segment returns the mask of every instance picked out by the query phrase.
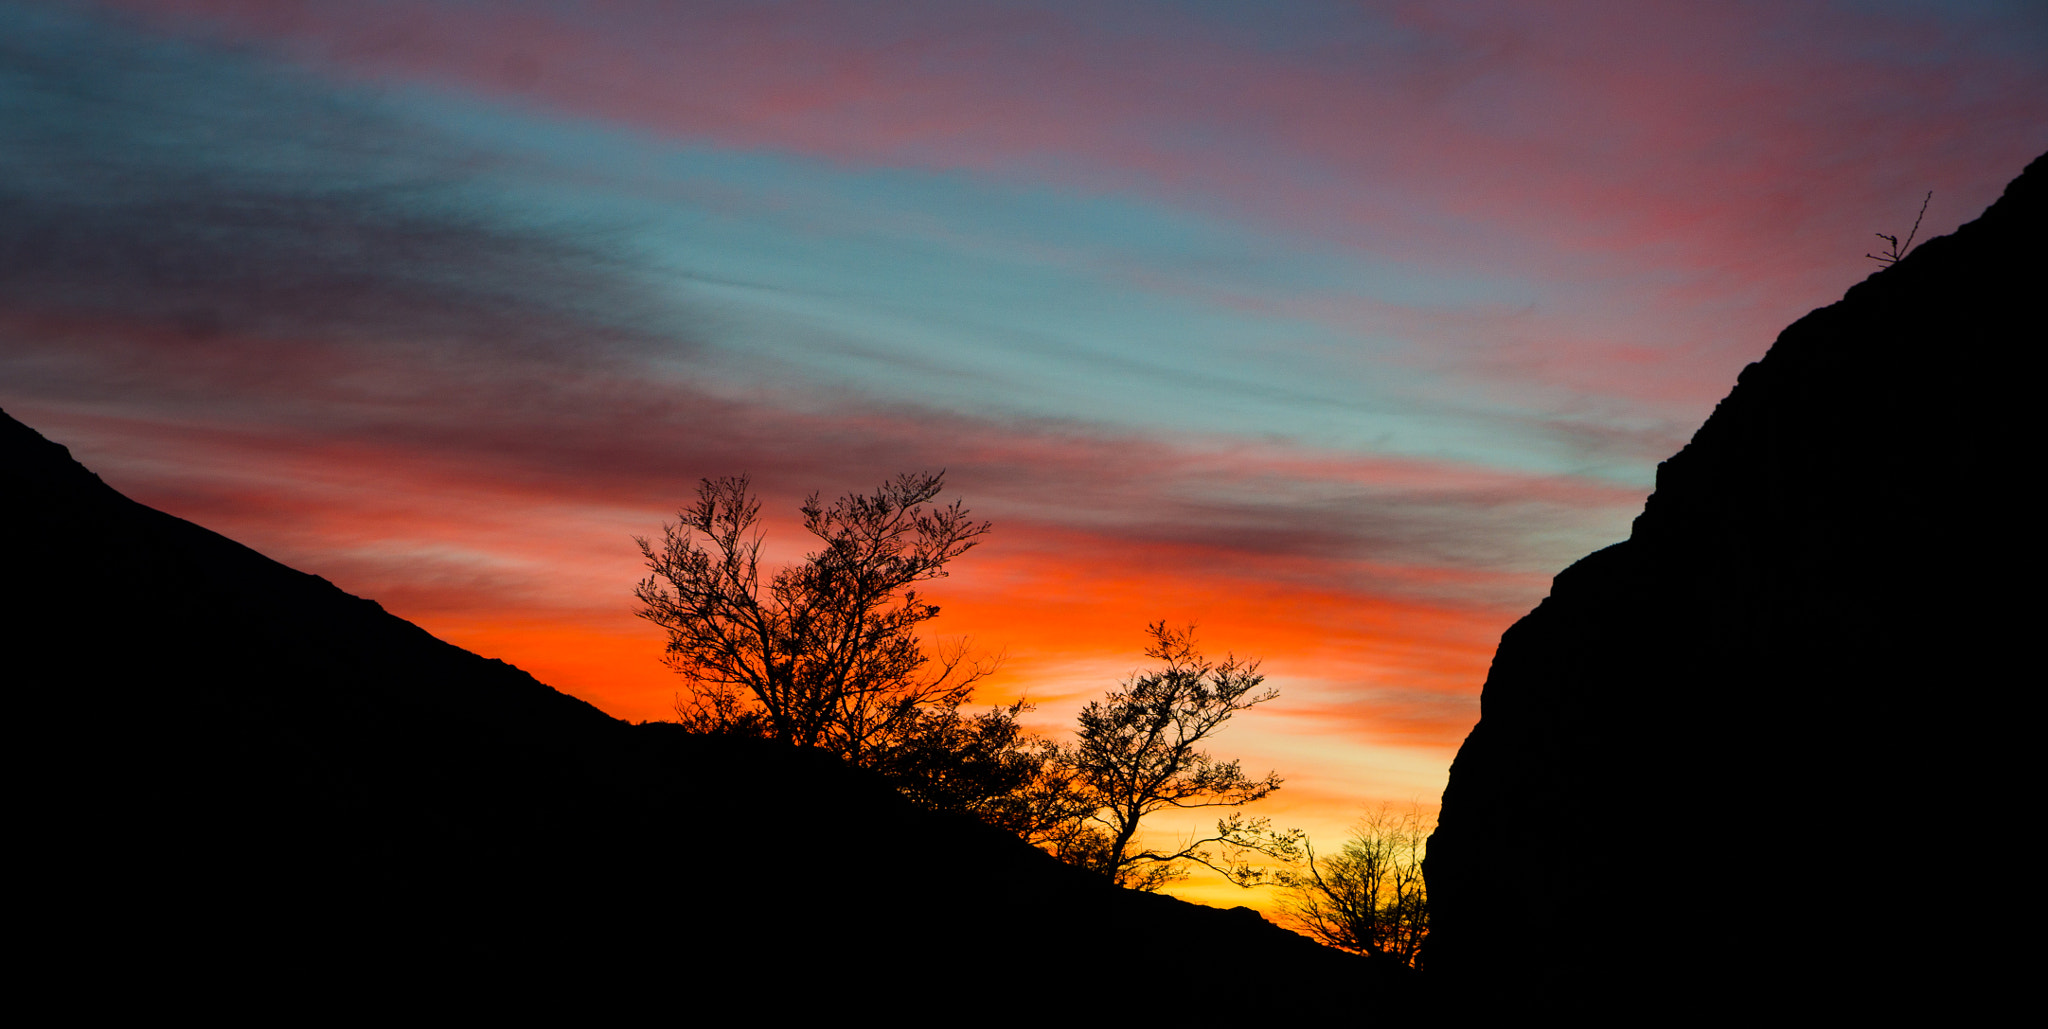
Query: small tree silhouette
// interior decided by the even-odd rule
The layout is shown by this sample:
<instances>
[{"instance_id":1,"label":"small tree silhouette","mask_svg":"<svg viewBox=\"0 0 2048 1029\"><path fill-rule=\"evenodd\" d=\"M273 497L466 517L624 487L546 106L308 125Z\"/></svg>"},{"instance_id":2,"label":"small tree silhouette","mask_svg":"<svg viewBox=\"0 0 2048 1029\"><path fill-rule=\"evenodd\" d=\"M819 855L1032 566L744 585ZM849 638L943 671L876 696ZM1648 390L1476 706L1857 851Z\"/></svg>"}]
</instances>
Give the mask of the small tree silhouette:
<instances>
[{"instance_id":1,"label":"small tree silhouette","mask_svg":"<svg viewBox=\"0 0 2048 1029\"><path fill-rule=\"evenodd\" d=\"M1136 674L1104 699L1089 703L1079 715L1078 741L1063 754L1073 785L1073 819L1064 834L1046 839L1058 858L1097 871L1118 885L1151 893L1185 876L1188 863L1204 864L1244 888L1268 882L1267 871L1242 859L1253 853L1288 861L1298 860L1301 832L1272 830L1269 820L1233 813L1218 821L1215 833L1155 851L1137 840L1143 819L1166 808L1242 807L1277 791L1283 782L1275 772L1256 779L1244 773L1238 760L1221 761L1196 748L1235 714L1276 698L1277 688L1258 689L1264 681L1256 661L1240 661L1230 654L1220 663L1205 659L1194 646L1194 629L1169 629L1163 619L1147 627L1153 641L1145 655L1165 662L1165 668Z\"/></svg>"},{"instance_id":2,"label":"small tree silhouette","mask_svg":"<svg viewBox=\"0 0 2048 1029\"><path fill-rule=\"evenodd\" d=\"M1877 237L1888 242L1889 248L1882 254L1865 254L1869 258L1888 266L1900 260L1911 247L1932 196L1931 189L1924 198L1922 207L1911 231L1903 244L1895 235L1876 233Z\"/></svg>"},{"instance_id":3,"label":"small tree silhouette","mask_svg":"<svg viewBox=\"0 0 2048 1029\"><path fill-rule=\"evenodd\" d=\"M1352 836L1338 853L1318 858L1310 847L1305 872L1287 872L1278 879L1289 895L1288 905L1297 928L1326 945L1371 955L1387 955L1415 968L1428 930L1428 905L1421 861L1432 826L1418 813L1397 814L1384 806L1357 822Z\"/></svg>"}]
</instances>

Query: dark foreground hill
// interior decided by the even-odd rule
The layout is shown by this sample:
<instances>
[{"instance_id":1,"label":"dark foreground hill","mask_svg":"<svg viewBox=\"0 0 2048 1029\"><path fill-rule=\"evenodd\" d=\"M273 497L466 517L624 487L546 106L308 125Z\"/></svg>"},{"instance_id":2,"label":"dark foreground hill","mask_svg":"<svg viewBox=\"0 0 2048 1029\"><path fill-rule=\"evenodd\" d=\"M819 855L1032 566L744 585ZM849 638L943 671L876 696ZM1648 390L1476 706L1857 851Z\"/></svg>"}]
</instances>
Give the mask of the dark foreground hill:
<instances>
[{"instance_id":1,"label":"dark foreground hill","mask_svg":"<svg viewBox=\"0 0 2048 1029\"><path fill-rule=\"evenodd\" d=\"M1953 1015L2012 983L2036 927L2038 886L2016 837L2037 807L2033 710L2043 527L2032 480L2041 468L2039 352L2048 340L2048 157L2037 159L1982 218L1921 247L1785 330L1681 452L1658 468L1657 487L1627 541L1588 556L1558 576L1548 599L1504 634L1484 689L1482 719L1458 752L1429 854L1428 881L1437 922L1428 957L1432 976L1479 1005L1599 1010L1652 1022L1717 1003L1824 1012L1934 1001Z\"/></svg>"},{"instance_id":2,"label":"dark foreground hill","mask_svg":"<svg viewBox=\"0 0 2048 1029\"><path fill-rule=\"evenodd\" d=\"M535 996L731 1019L799 1011L1016 1022L1141 1010L1326 1015L1399 1005L1406 981L1266 923L1248 910L1222 911L1110 888L992 829L917 811L882 783L815 752L687 735L670 725L627 725L508 666L452 647L376 606L210 532L122 497L33 431L0 414L6 600L5 653L17 787L16 853L28 855L15 937L31 939L37 974L89 979L77 1003L238 1003L279 989L317 1007L426 989L445 1001L518 1003Z\"/></svg>"}]
</instances>

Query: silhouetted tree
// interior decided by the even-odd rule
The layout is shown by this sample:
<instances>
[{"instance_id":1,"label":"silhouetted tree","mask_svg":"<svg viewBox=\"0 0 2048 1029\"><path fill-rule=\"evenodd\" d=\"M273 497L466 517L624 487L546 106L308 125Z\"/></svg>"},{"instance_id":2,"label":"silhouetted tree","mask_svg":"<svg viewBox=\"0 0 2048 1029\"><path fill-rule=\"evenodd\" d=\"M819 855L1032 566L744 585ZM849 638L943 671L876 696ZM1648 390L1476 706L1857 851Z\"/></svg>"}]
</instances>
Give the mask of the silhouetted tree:
<instances>
[{"instance_id":1,"label":"silhouetted tree","mask_svg":"<svg viewBox=\"0 0 2048 1029\"><path fill-rule=\"evenodd\" d=\"M924 708L907 721L886 747L873 751L869 765L892 781L905 796L926 809L972 815L1038 845L1058 837L1061 827L1083 816L1069 777L1064 775L1060 747L1023 729L1017 718L1032 707L1022 700L975 715L962 715L958 705Z\"/></svg>"},{"instance_id":2,"label":"silhouetted tree","mask_svg":"<svg viewBox=\"0 0 2048 1029\"><path fill-rule=\"evenodd\" d=\"M1275 773L1256 779L1246 776L1237 760L1217 761L1197 746L1238 712L1276 698L1277 688L1256 692L1263 681L1256 662L1241 662L1229 655L1221 664L1206 661L1193 645L1193 629L1173 630L1160 621L1147 628L1152 640L1145 653L1166 666L1136 675L1101 701L1092 702L1080 713L1077 743L1063 751L1079 816L1043 841L1065 861L1098 871L1120 885L1152 891L1184 876L1187 863L1200 863L1247 887L1265 880L1265 871L1242 860L1247 852L1292 859L1301 834L1272 831L1268 819L1248 819L1236 812L1218 821L1215 835L1186 839L1177 847L1154 849L1138 844L1139 829L1145 817L1166 808L1240 807L1269 795L1283 784Z\"/></svg>"},{"instance_id":3,"label":"silhouetted tree","mask_svg":"<svg viewBox=\"0 0 2048 1029\"><path fill-rule=\"evenodd\" d=\"M641 616L668 629L667 661L689 681L689 698L678 702L683 723L701 730L756 732L796 745L822 747L862 763L895 740L918 737L931 710L955 713L989 666L970 659L963 645L926 655L915 629L940 611L920 598L914 584L946 575L946 564L976 545L991 523L970 521L961 503L927 509L944 485L942 474L901 475L869 495L849 494L825 507L813 493L801 508L806 529L823 544L799 565L782 569L764 583L759 566L759 505L744 476L702 480L696 505L680 514L681 525L665 525L662 548L636 538L651 573L636 589Z\"/></svg>"},{"instance_id":4,"label":"silhouetted tree","mask_svg":"<svg viewBox=\"0 0 2048 1029\"><path fill-rule=\"evenodd\" d=\"M1299 930L1327 945L1370 955L1387 955L1413 967L1428 931L1428 906L1421 859L1430 828L1416 812L1398 816L1384 807L1357 822L1352 836L1335 855L1317 858L1309 847L1305 872L1288 872L1278 878L1289 894L1289 907Z\"/></svg>"}]
</instances>

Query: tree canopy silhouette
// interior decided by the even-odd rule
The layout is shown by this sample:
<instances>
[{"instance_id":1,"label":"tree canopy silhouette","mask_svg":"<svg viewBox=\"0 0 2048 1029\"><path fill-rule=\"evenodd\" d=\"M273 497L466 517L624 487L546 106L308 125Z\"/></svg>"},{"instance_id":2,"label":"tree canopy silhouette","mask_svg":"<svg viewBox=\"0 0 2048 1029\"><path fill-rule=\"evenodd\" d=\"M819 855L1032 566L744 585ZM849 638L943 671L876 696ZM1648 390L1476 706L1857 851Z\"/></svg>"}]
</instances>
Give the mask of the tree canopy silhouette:
<instances>
[{"instance_id":1,"label":"tree canopy silhouette","mask_svg":"<svg viewBox=\"0 0 2048 1029\"><path fill-rule=\"evenodd\" d=\"M868 494L849 494L823 506L814 492L801 507L805 527L822 545L802 562L761 578L759 504L745 476L702 480L696 505L680 513L680 525L665 525L662 547L636 537L651 574L636 587L642 616L669 631L666 659L689 682L689 697L677 705L685 723L696 728L760 733L791 744L829 749L859 763L887 741L921 727L920 716L932 709L956 711L988 666L972 661L963 645L926 655L915 630L940 612L917 593L915 584L947 575L946 565L975 546L992 525L970 520L961 502L927 508L944 486L942 473L901 475Z\"/></svg>"},{"instance_id":2,"label":"tree canopy silhouette","mask_svg":"<svg viewBox=\"0 0 2048 1029\"><path fill-rule=\"evenodd\" d=\"M868 765L891 781L908 799L929 810L965 814L1011 832L1030 844L1041 845L1061 837L1063 828L1088 813L1078 809L1070 778L1065 775L1061 747L1026 731L1017 720L1031 705L1020 701L975 715L963 715L958 705L925 707L892 736L889 746L873 751Z\"/></svg>"},{"instance_id":3,"label":"tree canopy silhouette","mask_svg":"<svg viewBox=\"0 0 2048 1029\"><path fill-rule=\"evenodd\" d=\"M1164 849L1141 846L1137 837L1145 817L1166 808L1241 807L1279 790L1283 780L1274 772L1257 779L1246 776L1237 760L1219 761L1196 747L1237 713L1278 697L1277 688L1258 690L1263 681L1256 661L1241 662L1230 654L1219 664L1206 659L1194 648L1193 629L1170 630L1163 621L1147 627L1152 640L1145 654L1166 663L1163 668L1139 674L1080 712L1076 744L1066 753L1082 814L1052 846L1064 860L1099 871L1117 884L1152 891L1185 876L1188 863L1207 865L1242 886L1264 881L1264 870L1239 860L1246 851L1290 859L1296 854L1300 833L1271 831L1269 821L1234 813L1218 821L1214 835L1189 839Z\"/></svg>"},{"instance_id":4,"label":"tree canopy silhouette","mask_svg":"<svg viewBox=\"0 0 2048 1029\"><path fill-rule=\"evenodd\" d=\"M1423 853L1431 827L1416 813L1396 814L1383 807L1358 821L1351 836L1337 853L1319 858L1309 849L1305 873L1293 872L1279 877L1289 896L1289 908L1299 929L1326 945L1369 955L1384 955L1414 967L1428 931L1428 902L1422 868Z\"/></svg>"}]
</instances>

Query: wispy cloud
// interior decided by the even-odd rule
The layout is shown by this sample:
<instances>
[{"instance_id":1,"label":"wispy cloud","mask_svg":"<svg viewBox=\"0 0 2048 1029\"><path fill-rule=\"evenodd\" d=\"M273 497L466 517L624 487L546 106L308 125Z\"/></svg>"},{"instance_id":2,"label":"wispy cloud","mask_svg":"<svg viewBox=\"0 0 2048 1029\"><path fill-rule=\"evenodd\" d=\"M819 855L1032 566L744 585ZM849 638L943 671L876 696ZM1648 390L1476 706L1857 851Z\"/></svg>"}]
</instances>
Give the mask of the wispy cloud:
<instances>
[{"instance_id":1,"label":"wispy cloud","mask_svg":"<svg viewBox=\"0 0 2048 1029\"><path fill-rule=\"evenodd\" d=\"M749 472L765 497L776 558L800 556L797 499L862 489L905 469L934 469L999 531L942 585L940 627L1012 653L996 693L1040 698L1049 725L1136 665L1141 626L1156 618L1199 621L1215 647L1264 657L1288 701L1242 745L1293 768L1332 827L1350 819L1341 784L1389 800L1436 774L1469 723L1494 639L1572 558L1624 535L1654 473L1779 328L1867 273L1861 253L1936 190L1923 237L1973 216L2048 138L2048 13L2022 3L1286 3L755 3L168 0L0 6L0 405L73 448L120 489L242 539L631 717L661 717L674 689L629 601L640 563L629 537L657 532L703 477Z\"/></svg>"}]
</instances>

